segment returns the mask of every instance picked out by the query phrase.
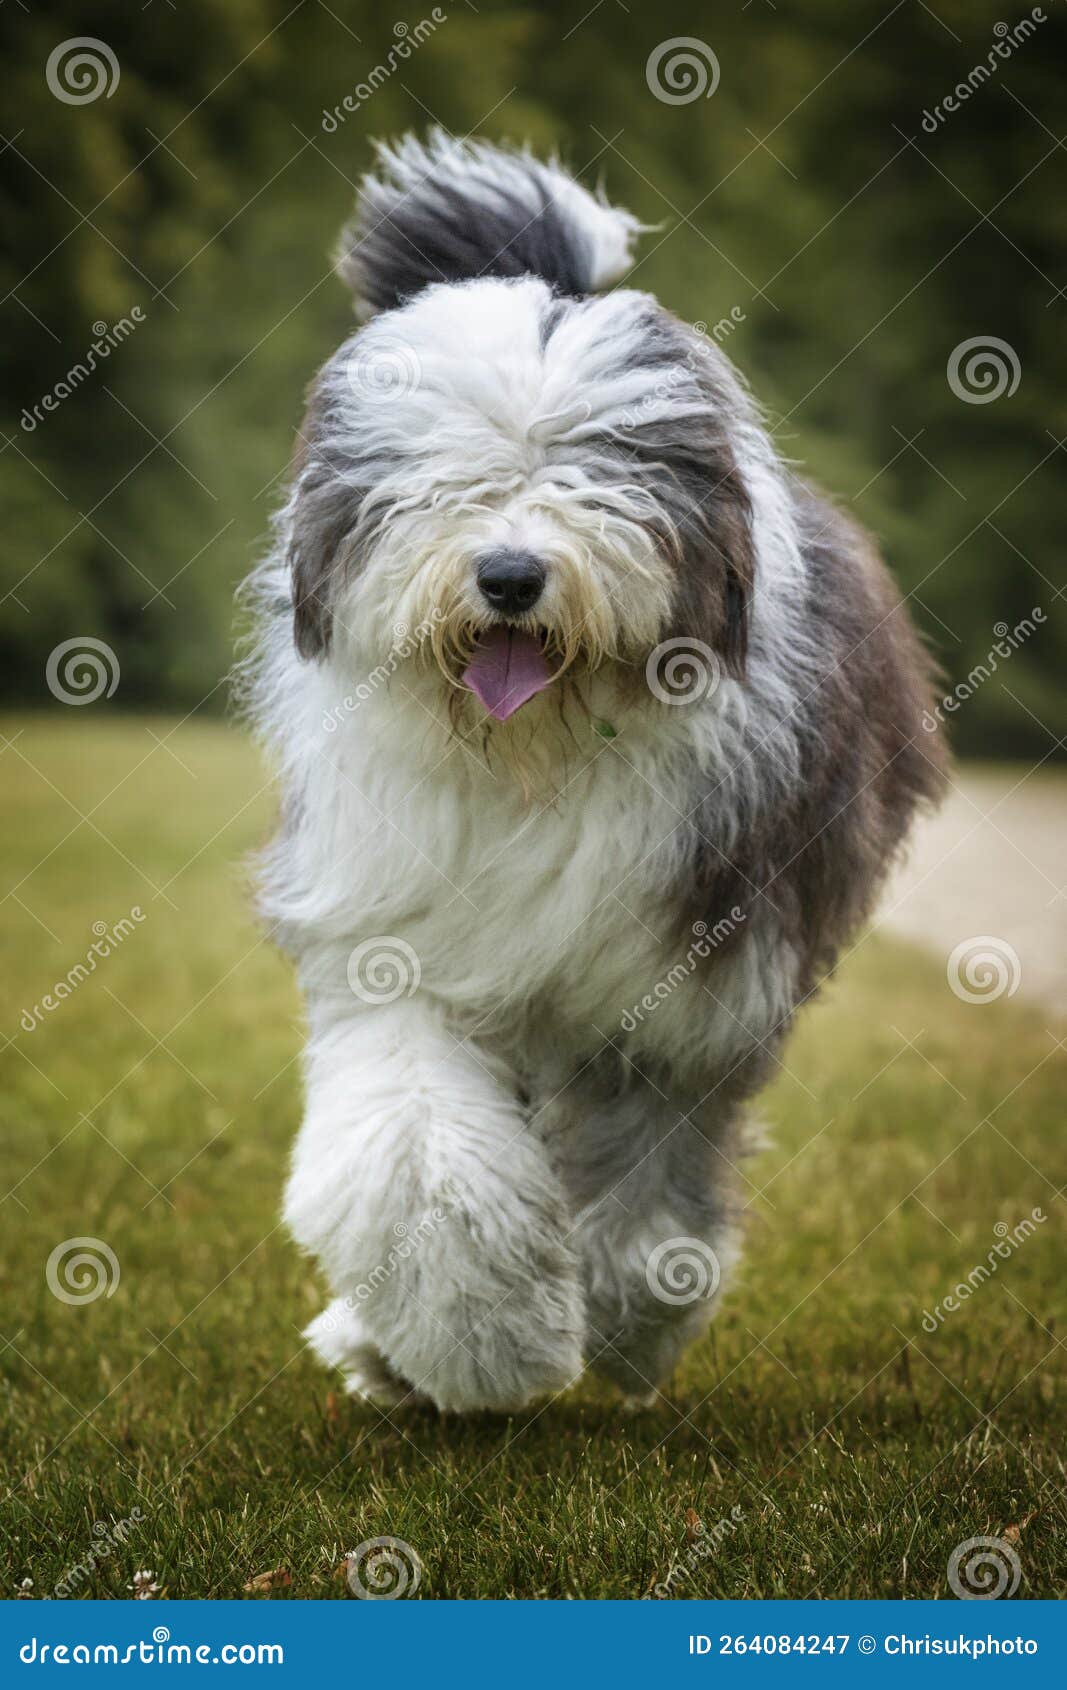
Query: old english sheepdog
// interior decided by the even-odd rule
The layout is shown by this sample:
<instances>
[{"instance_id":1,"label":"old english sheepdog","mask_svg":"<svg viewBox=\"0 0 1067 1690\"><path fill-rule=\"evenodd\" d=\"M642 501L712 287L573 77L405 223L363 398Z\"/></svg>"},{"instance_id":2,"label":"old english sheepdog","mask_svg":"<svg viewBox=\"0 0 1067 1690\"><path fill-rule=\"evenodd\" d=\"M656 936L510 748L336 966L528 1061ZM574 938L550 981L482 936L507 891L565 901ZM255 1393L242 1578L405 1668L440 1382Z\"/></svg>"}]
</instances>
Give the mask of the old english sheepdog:
<instances>
[{"instance_id":1,"label":"old english sheepdog","mask_svg":"<svg viewBox=\"0 0 1067 1690\"><path fill-rule=\"evenodd\" d=\"M939 794L941 752L922 726L930 666L887 574L866 535L784 465L743 382L717 345L640 290L618 285L642 225L564 172L521 151L435 135L380 147L337 258L363 322L313 381L273 549L251 579L258 620L248 668L251 708L283 783L282 826L261 862L262 908L297 964L307 1007L306 1116L295 1146L284 1216L329 1281L333 1297L308 1339L355 1393L383 1403L428 1400L443 1410L517 1409L595 1368L630 1397L648 1399L707 1325L739 1252L743 1106L771 1074L792 1019L868 912L918 805Z\"/></svg>"}]
</instances>

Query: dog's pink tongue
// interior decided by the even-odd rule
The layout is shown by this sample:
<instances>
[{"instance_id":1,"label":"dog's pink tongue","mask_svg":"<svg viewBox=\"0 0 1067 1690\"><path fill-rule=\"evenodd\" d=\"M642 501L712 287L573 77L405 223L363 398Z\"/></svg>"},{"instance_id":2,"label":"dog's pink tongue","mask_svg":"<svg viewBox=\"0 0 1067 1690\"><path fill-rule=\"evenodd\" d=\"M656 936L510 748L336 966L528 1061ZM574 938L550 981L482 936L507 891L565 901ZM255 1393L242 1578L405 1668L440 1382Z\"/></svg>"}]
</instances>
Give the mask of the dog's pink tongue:
<instances>
[{"instance_id":1,"label":"dog's pink tongue","mask_svg":"<svg viewBox=\"0 0 1067 1690\"><path fill-rule=\"evenodd\" d=\"M481 636L472 659L463 676L464 682L479 698L490 715L501 721L505 720L532 697L546 687L551 679L539 640L528 634L498 625Z\"/></svg>"}]
</instances>

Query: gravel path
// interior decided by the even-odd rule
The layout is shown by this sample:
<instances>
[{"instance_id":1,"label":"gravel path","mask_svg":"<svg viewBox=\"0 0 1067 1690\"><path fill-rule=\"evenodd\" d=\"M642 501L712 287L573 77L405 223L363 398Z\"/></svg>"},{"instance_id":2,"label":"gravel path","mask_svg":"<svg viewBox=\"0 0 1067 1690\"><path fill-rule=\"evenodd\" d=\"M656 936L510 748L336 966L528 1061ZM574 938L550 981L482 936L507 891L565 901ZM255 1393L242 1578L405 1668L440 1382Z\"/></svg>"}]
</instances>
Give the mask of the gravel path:
<instances>
[{"instance_id":1,"label":"gravel path","mask_svg":"<svg viewBox=\"0 0 1067 1690\"><path fill-rule=\"evenodd\" d=\"M964 768L954 772L953 787L940 813L919 827L908 859L895 874L883 902L881 916L891 930L943 956L961 992L991 997L1013 992L1044 1003L1058 1015L1067 1015L1067 775L1045 768L1027 777L1022 769ZM988 941L953 955L967 941L978 938Z\"/></svg>"}]
</instances>

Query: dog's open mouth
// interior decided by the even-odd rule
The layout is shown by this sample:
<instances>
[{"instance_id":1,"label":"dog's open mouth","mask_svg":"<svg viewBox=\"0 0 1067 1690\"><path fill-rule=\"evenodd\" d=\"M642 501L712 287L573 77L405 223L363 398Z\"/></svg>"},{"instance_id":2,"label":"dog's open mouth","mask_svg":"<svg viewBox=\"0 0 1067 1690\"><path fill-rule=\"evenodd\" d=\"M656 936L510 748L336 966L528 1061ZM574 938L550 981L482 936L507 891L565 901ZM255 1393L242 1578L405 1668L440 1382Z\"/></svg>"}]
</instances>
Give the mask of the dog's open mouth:
<instances>
[{"instance_id":1,"label":"dog's open mouth","mask_svg":"<svg viewBox=\"0 0 1067 1690\"><path fill-rule=\"evenodd\" d=\"M477 696L489 714L499 721L504 721L549 684L553 677L549 670L542 637L498 624L480 634L471 659L463 674L463 681Z\"/></svg>"}]
</instances>

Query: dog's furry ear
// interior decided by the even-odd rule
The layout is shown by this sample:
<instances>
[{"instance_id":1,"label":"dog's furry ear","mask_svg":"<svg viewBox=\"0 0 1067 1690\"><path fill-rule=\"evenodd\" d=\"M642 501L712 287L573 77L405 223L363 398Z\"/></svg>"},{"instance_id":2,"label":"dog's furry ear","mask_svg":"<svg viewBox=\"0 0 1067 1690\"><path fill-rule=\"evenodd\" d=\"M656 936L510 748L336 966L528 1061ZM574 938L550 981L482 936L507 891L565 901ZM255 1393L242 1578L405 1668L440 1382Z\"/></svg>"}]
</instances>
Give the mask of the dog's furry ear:
<instances>
[{"instance_id":1,"label":"dog's furry ear","mask_svg":"<svg viewBox=\"0 0 1067 1690\"><path fill-rule=\"evenodd\" d=\"M301 657L318 660L330 650L337 588L351 566L357 550L362 494L355 477L356 461L348 465L349 473L342 476L329 442L337 422L332 413L330 365L326 367L309 387L307 408L292 454L290 497L286 512L286 557L290 574L294 641Z\"/></svg>"},{"instance_id":2,"label":"dog's furry ear","mask_svg":"<svg viewBox=\"0 0 1067 1690\"><path fill-rule=\"evenodd\" d=\"M674 584L661 638L703 643L716 653L728 673L740 679L745 674L751 606L757 568L752 503L736 442L754 429L755 413L749 396L720 349L651 300L634 293L631 318L619 332L628 372L647 386L625 418L622 440L627 470L647 498L652 515L648 523L670 567Z\"/></svg>"},{"instance_id":3,"label":"dog's furry ear","mask_svg":"<svg viewBox=\"0 0 1067 1690\"><path fill-rule=\"evenodd\" d=\"M294 642L300 655L307 659L319 659L329 651L332 635L334 586L345 567L354 517L351 497L332 480L316 487L305 477L295 504L288 554L292 588Z\"/></svg>"},{"instance_id":4,"label":"dog's furry ear","mask_svg":"<svg viewBox=\"0 0 1067 1690\"><path fill-rule=\"evenodd\" d=\"M681 468L673 464L669 506L670 528L663 533L674 579L670 610L662 631L662 638L705 645L718 656L727 674L737 679L744 678L748 648L751 603L757 567L750 500L729 449L720 442L714 449L709 442L704 457Z\"/></svg>"},{"instance_id":5,"label":"dog's furry ear","mask_svg":"<svg viewBox=\"0 0 1067 1690\"><path fill-rule=\"evenodd\" d=\"M739 679L744 675L748 646L750 610L755 577L755 548L749 497L730 453L728 463L717 453L712 476L714 491L708 495L707 516L702 544L701 573L720 574L721 589L712 593L715 603L704 610L714 631L713 645L720 652L727 670Z\"/></svg>"}]
</instances>

